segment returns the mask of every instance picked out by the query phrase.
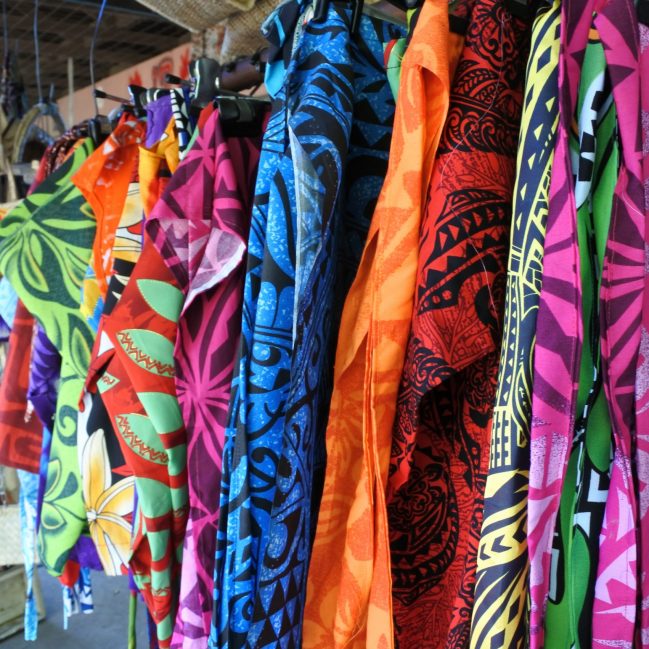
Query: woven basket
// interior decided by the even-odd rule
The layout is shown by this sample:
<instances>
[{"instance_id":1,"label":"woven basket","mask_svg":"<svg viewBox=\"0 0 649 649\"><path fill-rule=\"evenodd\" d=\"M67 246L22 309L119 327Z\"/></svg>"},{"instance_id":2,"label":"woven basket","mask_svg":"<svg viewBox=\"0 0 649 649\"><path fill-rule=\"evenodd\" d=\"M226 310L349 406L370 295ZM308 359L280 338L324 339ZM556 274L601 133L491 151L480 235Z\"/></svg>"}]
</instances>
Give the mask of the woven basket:
<instances>
[{"instance_id":1,"label":"woven basket","mask_svg":"<svg viewBox=\"0 0 649 649\"><path fill-rule=\"evenodd\" d=\"M258 49L268 45L260 30L261 25L266 18L282 0L259 0L255 6L250 11L239 13L230 17L225 23L225 33L220 55L220 63L227 63L241 56L251 55Z\"/></svg>"},{"instance_id":2,"label":"woven basket","mask_svg":"<svg viewBox=\"0 0 649 649\"><path fill-rule=\"evenodd\" d=\"M139 3L179 25L196 32L209 28L233 14L238 12L250 10L255 5L255 0L138 0Z\"/></svg>"}]
</instances>

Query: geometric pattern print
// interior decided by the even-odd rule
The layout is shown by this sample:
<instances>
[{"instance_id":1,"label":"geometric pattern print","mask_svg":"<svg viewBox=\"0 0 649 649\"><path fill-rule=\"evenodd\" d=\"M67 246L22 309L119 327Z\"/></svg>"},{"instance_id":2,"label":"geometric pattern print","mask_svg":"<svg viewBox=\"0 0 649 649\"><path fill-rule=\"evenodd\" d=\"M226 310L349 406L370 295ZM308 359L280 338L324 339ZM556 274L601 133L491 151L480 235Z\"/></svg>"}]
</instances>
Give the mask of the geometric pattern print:
<instances>
[{"instance_id":1,"label":"geometric pattern print","mask_svg":"<svg viewBox=\"0 0 649 649\"><path fill-rule=\"evenodd\" d=\"M242 310L241 336L232 378L230 401L223 452L214 582L214 605L209 647L243 647L250 627L261 533L268 528L266 515L270 512L280 440L278 434L267 440L264 434L281 415L286 399L288 384L288 365L291 352L295 272L295 237L295 207L289 197L292 169L291 160L283 160L286 107L280 98L279 109L271 114L263 140L252 212Z\"/></svg>"},{"instance_id":2,"label":"geometric pattern print","mask_svg":"<svg viewBox=\"0 0 649 649\"><path fill-rule=\"evenodd\" d=\"M635 385L636 397L636 423L637 427L635 459L638 481L638 504L640 517L638 557L638 574L642 576L640 600L645 601L649 595L649 569L646 564L649 559L649 281L644 283L641 338ZM641 75L641 94L643 153L643 168L647 169L649 149L649 78L645 75ZM649 25L639 24L640 65L643 70L649 70ZM649 206L649 174L645 173L644 177L645 223L645 268L649 267L649 221L646 216ZM649 647L649 607L643 607L640 613L641 637L643 641L642 649Z\"/></svg>"},{"instance_id":3,"label":"geometric pattern print","mask_svg":"<svg viewBox=\"0 0 649 649\"><path fill-rule=\"evenodd\" d=\"M218 113L212 113L172 178L166 192L156 206L147 224L147 229L170 271L174 274L185 297L175 348L175 383L180 406L187 429L189 496L190 510L183 557L180 599L172 647L207 646L213 607L214 574L222 453L231 381L241 326L241 309L245 268L244 257L249 231L254 186L262 136L227 138L223 135Z\"/></svg>"},{"instance_id":4,"label":"geometric pattern print","mask_svg":"<svg viewBox=\"0 0 649 649\"><path fill-rule=\"evenodd\" d=\"M182 159L190 149L190 145L195 125L195 120L190 117L189 110L190 97L188 89L183 88L179 89L170 89L171 108L178 142L178 147L180 159Z\"/></svg>"},{"instance_id":5,"label":"geometric pattern print","mask_svg":"<svg viewBox=\"0 0 649 649\"><path fill-rule=\"evenodd\" d=\"M296 183L301 281L296 282L293 356L291 362L291 383L286 406L280 465L268 532L269 541L259 568L259 585L248 642L253 646L280 647L288 634L286 610L292 620L290 635L294 647L301 647L302 623L309 556L314 536L325 465L325 435L333 381L333 360L344 299L356 274L374 210L386 174L394 111L394 102L382 63L383 42L401 34L399 28L363 17L356 37L349 39L349 12L340 10L327 22L332 33L343 25L346 31L334 39L339 55L345 51L345 63L332 59L326 64L315 56L326 37L320 30L310 44L308 29L302 45L310 56L298 55L298 64L291 74L291 84L318 72L318 76L309 86L312 93L319 92L319 99L304 100L292 113L290 136ZM337 95L324 92L332 76L338 76ZM344 66L346 80L344 87L336 70ZM345 111L346 130L341 129L341 109Z\"/></svg>"},{"instance_id":6,"label":"geometric pattern print","mask_svg":"<svg viewBox=\"0 0 649 649\"><path fill-rule=\"evenodd\" d=\"M293 24L283 25L286 46L295 45L264 138L252 218L244 296L242 338L232 391L224 454L215 584L215 609L210 647L300 647L307 562L312 536L314 460L323 426L331 372L323 364L335 333L337 316L332 309L335 275L330 261L337 260L335 229L342 235L341 214L335 212L352 129L356 69L362 84L366 68L379 68L382 52L372 21L363 17L358 40L365 43L357 50L349 33L350 11L333 3L324 22L297 20L300 3L289 3L276 14L276 22L292 17L295 26L304 27L299 37L293 39ZM354 259L358 260L373 205L358 193L356 206L347 214L348 242L354 255L341 263L342 274L353 275ZM372 35L372 64L362 50ZM371 184L371 195L377 197L381 182ZM392 101L374 109L386 112ZM384 72L380 78L389 94ZM371 172L372 164L360 172ZM353 223L362 215L365 222Z\"/></svg>"},{"instance_id":7,"label":"geometric pattern print","mask_svg":"<svg viewBox=\"0 0 649 649\"><path fill-rule=\"evenodd\" d=\"M480 538L471 637L471 649L480 649L484 647L520 649L526 645L527 549L526 526L532 386L532 364L541 281L549 188L558 118L557 112L560 2L555 0L551 6L543 6L533 25L531 47L527 70L523 113L518 152L506 294L503 338L491 436L490 463L485 492L484 518Z\"/></svg>"},{"instance_id":8,"label":"geometric pattern print","mask_svg":"<svg viewBox=\"0 0 649 649\"><path fill-rule=\"evenodd\" d=\"M530 647L534 649L544 646L544 623L548 597L552 557L552 545L570 448L574 437L582 343L581 283L577 229L577 212L574 170L570 152L570 131L574 119L580 77L592 19L592 0L568 0L562 4L560 63L562 74L559 89L559 121L550 188L550 199L545 240L542 288L538 315L534 364L532 416L530 451L531 455L528 502L528 546L530 562Z\"/></svg>"},{"instance_id":9,"label":"geometric pattern print","mask_svg":"<svg viewBox=\"0 0 649 649\"><path fill-rule=\"evenodd\" d=\"M62 355L60 387L39 532L41 556L45 566L55 574L61 574L69 552L86 525L86 515L82 497L76 446L78 400L87 371L94 335L80 312L80 288L88 263L95 233L95 220L79 190L68 180L92 151L92 142L86 139L68 160L0 223L0 269L7 277L29 311L38 319L49 339Z\"/></svg>"},{"instance_id":10,"label":"geometric pattern print","mask_svg":"<svg viewBox=\"0 0 649 649\"><path fill-rule=\"evenodd\" d=\"M545 629L546 647L591 647L594 592L599 553L599 540L609 486L612 435L606 400L601 380L599 318L600 273L607 239L618 166L618 147L616 135L616 114L602 46L597 31L592 29L586 49L577 104L575 127L571 133L571 153L576 177L575 191L582 290L582 315L584 336L576 411L578 415L561 500L553 544L549 595Z\"/></svg>"},{"instance_id":11,"label":"geometric pattern print","mask_svg":"<svg viewBox=\"0 0 649 649\"><path fill-rule=\"evenodd\" d=\"M641 334L643 288L646 281L644 246L645 234L645 198L643 189L639 49L638 23L633 2L628 0L610 0L595 18L595 25L600 35L612 84L620 137L621 163L613 200L612 218L602 273L601 320L603 378L611 416L615 449L609 491L600 543L600 554L595 591L593 626L593 647L609 647L615 642L618 646L631 647L636 636L637 602L646 603L648 581L646 575L639 590L637 576L641 574L636 565L638 514L632 456L636 433L635 406L635 384ZM648 641L645 634L641 639L644 647Z\"/></svg>"},{"instance_id":12,"label":"geometric pattern print","mask_svg":"<svg viewBox=\"0 0 649 649\"><path fill-rule=\"evenodd\" d=\"M388 488L388 504L395 634L398 646L463 648L468 645L485 482L488 466L488 446L496 384L512 200L515 175L515 155L522 108L522 91L530 28L522 21L508 18L504 4L496 0L476 0L472 10L464 46L452 87L449 111L439 148L421 229L415 306L397 407Z\"/></svg>"},{"instance_id":13,"label":"geometric pattern print","mask_svg":"<svg viewBox=\"0 0 649 649\"><path fill-rule=\"evenodd\" d=\"M243 300L241 337L232 380L229 412L223 454L214 584L214 607L209 647L244 647L251 624L257 580L257 567L263 552L260 543L268 531L281 446L281 428L289 386L293 328L294 294L296 271L296 202L290 198L294 191L293 162L285 153L287 112L284 83L276 97L263 140L252 212Z\"/></svg>"}]
</instances>

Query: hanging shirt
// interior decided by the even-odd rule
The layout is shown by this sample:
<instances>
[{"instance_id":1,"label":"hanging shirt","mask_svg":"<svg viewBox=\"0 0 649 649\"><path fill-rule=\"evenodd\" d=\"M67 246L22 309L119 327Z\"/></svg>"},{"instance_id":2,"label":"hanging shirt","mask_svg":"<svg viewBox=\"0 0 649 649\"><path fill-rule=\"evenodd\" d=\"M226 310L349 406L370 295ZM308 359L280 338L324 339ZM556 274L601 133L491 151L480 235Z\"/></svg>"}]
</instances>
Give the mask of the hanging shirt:
<instances>
[{"instance_id":1,"label":"hanging shirt","mask_svg":"<svg viewBox=\"0 0 649 649\"><path fill-rule=\"evenodd\" d=\"M157 625L160 648L169 647L174 617L173 602L182 554L182 546L187 514L187 473L184 426L175 393L173 352L182 300L182 293L151 242L145 235L143 251L120 300L109 318L103 320L100 332L103 343L97 361L107 368L98 382L98 388L117 431L126 463L133 473L138 494L138 514L133 535L133 555L129 561L138 586Z\"/></svg>"},{"instance_id":2,"label":"hanging shirt","mask_svg":"<svg viewBox=\"0 0 649 649\"><path fill-rule=\"evenodd\" d=\"M115 129L108 138L73 177L72 181L83 194L91 207L97 222L97 229L93 246L92 258L89 268L88 281L84 282L84 302L82 310L86 317L91 317L96 309L96 303L106 295L113 260L112 253L116 232L123 214L128 190L137 161L138 147L144 138L145 128L143 123L127 113L124 113ZM96 290L92 286L93 280L96 284Z\"/></svg>"},{"instance_id":3,"label":"hanging shirt","mask_svg":"<svg viewBox=\"0 0 649 649\"><path fill-rule=\"evenodd\" d=\"M485 646L504 647L523 647L526 641L527 551L527 537L521 530L525 529L529 463L529 431L531 420L531 401L532 363L543 259L543 248L548 206L548 193L554 153L558 114L557 104L560 21L561 11L559 1L542 9L534 22L526 83L526 91L518 149L517 177L513 200L511 237L505 305L504 329L491 436L490 464L485 490L483 523L480 538L471 638L471 649L480 649Z\"/></svg>"},{"instance_id":4,"label":"hanging shirt","mask_svg":"<svg viewBox=\"0 0 649 649\"><path fill-rule=\"evenodd\" d=\"M604 647L623 640L631 646L637 636L636 618L641 614L637 603L646 601L647 592L639 589L638 576L642 578L643 587L647 585L647 577L639 572L637 542L640 513L636 488L640 469L632 463L636 437L645 432L637 424L634 409L634 377L629 376L628 367L637 367L641 340L642 294L646 280L646 264L643 240L646 226L642 165L642 141L639 50L628 45L639 41L634 3L627 0L610 0L604 7L599 7L594 21L603 46L610 75L618 121L621 157L618 177L613 198L612 216L602 273L601 314L603 381L610 412L615 449L611 471L611 477L600 543L593 620L593 647ZM647 635L640 640L647 645Z\"/></svg>"},{"instance_id":5,"label":"hanging shirt","mask_svg":"<svg viewBox=\"0 0 649 649\"><path fill-rule=\"evenodd\" d=\"M327 466L318 523L310 565L302 647L320 649L393 647L390 584L390 562L384 494L387 479L394 407L412 310L420 223L425 194L448 105L449 79L457 61L449 61L447 49L449 44L447 3L429 0L424 4L403 62L400 88L386 180L372 221L361 263L343 311L336 355L334 386L327 430Z\"/></svg>"},{"instance_id":6,"label":"hanging shirt","mask_svg":"<svg viewBox=\"0 0 649 649\"><path fill-rule=\"evenodd\" d=\"M645 199L640 182L639 102L639 80L635 58L623 47L624 74L620 60L608 54L609 46L623 38L613 24L621 23L619 15L631 15L630 5L613 1L595 20L607 58L619 120L623 159L613 201L613 215L602 276L602 359L605 389L609 403L615 443L615 454L600 543L593 615L593 646L610 639L633 643L636 600L636 552L635 529L636 504L630 462L635 423L626 374L629 363L637 361L643 268L643 244L636 241L644 227L640 213ZM543 623L552 555L551 544L574 424L582 333L579 325L580 281L578 274L576 207L568 138L575 107L569 100L576 95L584 48L588 42L593 6L585 2L564 4L563 57L580 65L569 65L560 107L559 132L552 177L543 280L534 366L534 393L532 427L528 534L530 558L530 646L540 647L544 645ZM625 262L618 261L618 245L625 245ZM623 118L623 110L636 117ZM629 505L619 510L622 499ZM614 598L605 592L614 589Z\"/></svg>"},{"instance_id":7,"label":"hanging shirt","mask_svg":"<svg viewBox=\"0 0 649 649\"><path fill-rule=\"evenodd\" d=\"M111 419L99 393L86 393L82 396L78 420L78 440L79 462L90 535L97 550L101 568L108 575L127 574L130 555L135 502L134 479L126 463ZM108 231L103 242L106 276L110 275L107 293L99 296L98 285L84 282L84 289L98 289L93 315L82 304L82 309L94 330L99 329L99 316L109 317L123 291L141 251L142 243L143 217L142 202L138 183L130 183L125 190L122 177L118 183L111 185L111 191L125 191L118 223L114 224L114 213L103 223ZM132 177L138 152L132 148L142 140L142 125L122 119L121 137L125 145L125 152L115 152L104 160L105 170L100 157L96 161L92 172L107 176L102 183L110 182L117 173L128 173ZM106 216L106 206L116 210L120 197L107 198L102 189L89 186L87 176L77 180L98 203ZM92 373L101 340L95 342L90 365ZM88 306L88 293L84 290L83 296Z\"/></svg>"},{"instance_id":8,"label":"hanging shirt","mask_svg":"<svg viewBox=\"0 0 649 649\"><path fill-rule=\"evenodd\" d=\"M235 373L224 455L217 561L215 626L210 642L217 647L299 645L308 560L324 465L324 431L331 387L333 351L342 302L357 266L386 168L394 105L383 66L383 43L404 32L363 17L356 38L350 35L351 10L333 2L324 21L316 24L305 4L287 3L266 22L267 35L274 44L290 53L264 140L249 245L240 359ZM337 79L333 87L325 80Z\"/></svg>"},{"instance_id":9,"label":"hanging shirt","mask_svg":"<svg viewBox=\"0 0 649 649\"><path fill-rule=\"evenodd\" d=\"M170 646L174 617L174 594L177 590L187 512L187 469L184 425L175 392L173 352L183 293L149 237L144 235L142 252L121 296L109 317L101 319L98 335L97 351L86 386L91 391L98 390L114 425L125 462L135 478L138 504L134 525L130 563L138 587L156 624L159 646L164 649ZM144 210L154 205L175 167L167 166L167 161L176 162L174 131L170 124L163 140L152 150L141 149L139 174Z\"/></svg>"},{"instance_id":10,"label":"hanging shirt","mask_svg":"<svg viewBox=\"0 0 649 649\"><path fill-rule=\"evenodd\" d=\"M481 527L492 412L496 384L514 176L528 38L528 25L514 18L503 22L504 4L498 0L475 0L469 19L470 23L452 87L448 117L438 151L421 228L416 295L396 414L388 486L388 515L392 565L392 587L396 642L400 646L464 648L468 642L477 557L478 538L474 531ZM494 53L491 41L501 45Z\"/></svg>"},{"instance_id":11,"label":"hanging shirt","mask_svg":"<svg viewBox=\"0 0 649 649\"><path fill-rule=\"evenodd\" d=\"M15 314L19 314L15 330L10 337L5 362L5 369L10 370L0 384L0 464L39 473L43 436L41 420L33 414L28 395L32 383L31 374L32 343L36 324L34 318L21 303L7 278L3 277L0 281L2 292L0 299L1 316L5 323L12 322ZM31 192L52 172L54 168L62 163L61 152L67 153L68 147L76 141L67 134L46 149L30 191ZM9 204L5 204L0 207L0 217L4 218L19 202ZM51 393L50 397L55 403L56 395ZM43 483L46 476L41 476Z\"/></svg>"},{"instance_id":12,"label":"hanging shirt","mask_svg":"<svg viewBox=\"0 0 649 649\"><path fill-rule=\"evenodd\" d=\"M168 188L149 219L147 229L182 290L184 298L175 350L177 395L187 429L190 514L184 544L180 601L173 646L196 649L207 645L213 607L214 565L223 443L232 374L240 331L246 244L249 231L254 185L262 137L224 137L217 113L213 113L172 178Z\"/></svg>"},{"instance_id":13,"label":"hanging shirt","mask_svg":"<svg viewBox=\"0 0 649 649\"><path fill-rule=\"evenodd\" d=\"M599 560L599 541L607 499L612 453L612 434L608 407L602 384L600 356L599 311L600 280L611 215L612 202L619 162L619 147L617 137L617 118L602 44L593 25L585 53L576 111L578 131L572 129L570 143L573 168L576 172L575 195L581 288L581 318L584 337L581 355L575 426L552 547L553 554L545 626L545 646L549 649L584 649L592 646L593 609L596 573Z\"/></svg>"},{"instance_id":14,"label":"hanging shirt","mask_svg":"<svg viewBox=\"0 0 649 649\"><path fill-rule=\"evenodd\" d=\"M76 405L86 372L94 335L80 313L80 287L89 259L95 232L95 221L79 191L68 180L92 151L92 142L86 139L63 165L42 183L40 187L0 222L0 269L8 278L29 311L39 320L51 342L56 346L62 357L61 378L48 472L47 487L43 502L39 535L42 560L48 569L57 574L61 574L68 553L85 527L85 517L76 454Z\"/></svg>"}]
</instances>

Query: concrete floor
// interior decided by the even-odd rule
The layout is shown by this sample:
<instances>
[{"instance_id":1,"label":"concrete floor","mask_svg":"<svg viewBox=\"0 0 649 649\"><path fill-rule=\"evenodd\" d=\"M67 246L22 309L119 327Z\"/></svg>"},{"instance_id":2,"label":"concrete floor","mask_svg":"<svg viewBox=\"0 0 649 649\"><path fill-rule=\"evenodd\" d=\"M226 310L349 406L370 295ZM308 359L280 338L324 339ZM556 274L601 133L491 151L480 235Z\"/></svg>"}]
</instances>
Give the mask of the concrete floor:
<instances>
[{"instance_id":1,"label":"concrete floor","mask_svg":"<svg viewBox=\"0 0 649 649\"><path fill-rule=\"evenodd\" d=\"M39 625L37 642L25 642L21 632L0 643L0 649L127 649L129 591L127 577L107 577L102 573L92 572L94 610L93 614L79 614L70 618L67 632L63 630L61 589L58 581L40 567L39 573L47 617ZM144 649L148 647L145 606L139 599L137 621L137 649Z\"/></svg>"}]
</instances>

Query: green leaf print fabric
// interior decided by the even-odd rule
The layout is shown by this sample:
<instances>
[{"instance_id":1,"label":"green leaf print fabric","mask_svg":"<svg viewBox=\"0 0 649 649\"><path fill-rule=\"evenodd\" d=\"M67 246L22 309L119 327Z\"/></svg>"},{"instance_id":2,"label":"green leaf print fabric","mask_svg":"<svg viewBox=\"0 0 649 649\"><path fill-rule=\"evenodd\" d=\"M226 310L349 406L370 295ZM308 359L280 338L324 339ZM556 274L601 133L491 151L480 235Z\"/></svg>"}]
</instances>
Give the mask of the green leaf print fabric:
<instances>
[{"instance_id":1,"label":"green leaf print fabric","mask_svg":"<svg viewBox=\"0 0 649 649\"><path fill-rule=\"evenodd\" d=\"M69 179L93 151L93 142L87 138L66 162L0 222L0 271L7 277L28 310L35 316L62 357L60 385L39 535L42 562L51 572L61 575L69 552L86 526L86 516L82 495L77 452L77 405L87 371L94 337L92 330L80 312L81 286L89 261L96 229L95 219L85 200Z\"/></svg>"}]
</instances>

